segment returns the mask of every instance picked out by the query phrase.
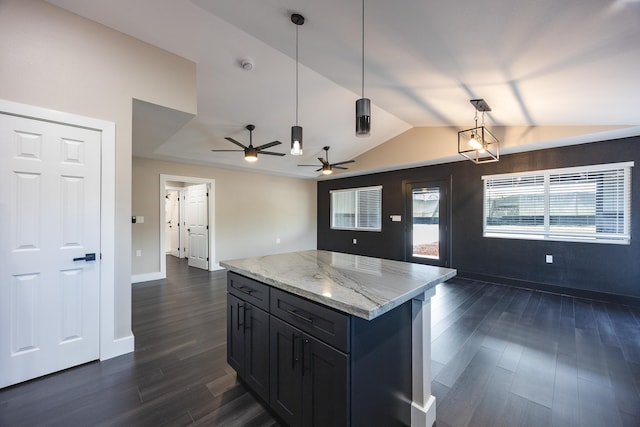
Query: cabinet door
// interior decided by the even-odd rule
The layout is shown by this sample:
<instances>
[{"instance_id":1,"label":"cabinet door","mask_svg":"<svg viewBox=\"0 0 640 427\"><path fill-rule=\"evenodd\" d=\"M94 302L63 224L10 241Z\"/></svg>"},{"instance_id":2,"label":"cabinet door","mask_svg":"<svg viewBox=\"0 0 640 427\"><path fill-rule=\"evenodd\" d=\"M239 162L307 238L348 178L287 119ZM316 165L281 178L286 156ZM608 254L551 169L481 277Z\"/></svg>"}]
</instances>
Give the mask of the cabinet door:
<instances>
[{"instance_id":1,"label":"cabinet door","mask_svg":"<svg viewBox=\"0 0 640 427\"><path fill-rule=\"evenodd\" d=\"M258 395L267 402L269 401L269 336L270 332L269 325L269 314L251 304L245 303L244 309L245 329L245 366L243 378Z\"/></svg>"},{"instance_id":2,"label":"cabinet door","mask_svg":"<svg viewBox=\"0 0 640 427\"><path fill-rule=\"evenodd\" d=\"M270 406L289 426L302 426L302 362L301 358L302 342L302 335L301 331L272 316L270 322L270 363L271 367L270 390Z\"/></svg>"},{"instance_id":3,"label":"cabinet door","mask_svg":"<svg viewBox=\"0 0 640 427\"><path fill-rule=\"evenodd\" d=\"M348 367L348 355L343 353L312 337L305 334L302 339L303 345L302 350L303 368L302 372L303 390L303 426L329 426L336 427L349 425L348 398L349 394Z\"/></svg>"},{"instance_id":4,"label":"cabinet door","mask_svg":"<svg viewBox=\"0 0 640 427\"><path fill-rule=\"evenodd\" d=\"M246 303L230 294L227 294L227 362L242 378L244 375L245 340L244 335L244 306Z\"/></svg>"}]
</instances>

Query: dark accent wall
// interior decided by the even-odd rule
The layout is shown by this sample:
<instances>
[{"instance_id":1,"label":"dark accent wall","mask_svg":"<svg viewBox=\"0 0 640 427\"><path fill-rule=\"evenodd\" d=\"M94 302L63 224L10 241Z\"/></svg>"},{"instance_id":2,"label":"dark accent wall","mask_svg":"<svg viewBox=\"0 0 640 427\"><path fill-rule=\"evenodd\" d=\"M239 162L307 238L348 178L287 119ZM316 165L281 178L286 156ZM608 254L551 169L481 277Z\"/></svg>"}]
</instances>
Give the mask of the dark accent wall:
<instances>
[{"instance_id":1,"label":"dark accent wall","mask_svg":"<svg viewBox=\"0 0 640 427\"><path fill-rule=\"evenodd\" d=\"M403 195L404 181L450 180L451 190L449 197L451 210L450 221L451 226L450 267L457 269L460 276L544 290L640 305L640 177L640 136L627 138L527 152L500 156L500 162L480 165L464 161L318 182L318 249L350 253L404 261L405 235L405 203ZM542 241L495 238L483 238L482 233L483 175L548 169L621 162L635 161L636 165L632 171L632 217L631 229L632 243L628 245ZM383 185L382 232L361 232L330 229L330 190L366 186ZM396 214L402 215L402 222L391 222L389 216ZM545 264L545 254L553 254L554 264ZM351 243L356 237L358 244Z\"/></svg>"}]
</instances>

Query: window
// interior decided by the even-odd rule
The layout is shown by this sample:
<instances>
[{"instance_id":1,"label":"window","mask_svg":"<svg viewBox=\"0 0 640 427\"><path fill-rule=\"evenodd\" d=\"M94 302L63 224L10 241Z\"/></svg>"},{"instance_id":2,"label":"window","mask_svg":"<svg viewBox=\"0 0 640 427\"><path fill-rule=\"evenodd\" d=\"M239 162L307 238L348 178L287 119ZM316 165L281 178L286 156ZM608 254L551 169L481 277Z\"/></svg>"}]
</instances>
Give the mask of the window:
<instances>
[{"instance_id":1,"label":"window","mask_svg":"<svg viewBox=\"0 0 640 427\"><path fill-rule=\"evenodd\" d=\"M483 236L488 237L497 237L531 239L564 240L568 241L629 244L631 239L630 232L631 200L631 170L633 162L620 163L519 173L484 176L484 218Z\"/></svg>"},{"instance_id":2,"label":"window","mask_svg":"<svg viewBox=\"0 0 640 427\"><path fill-rule=\"evenodd\" d=\"M331 229L357 230L372 231L381 231L382 188L381 186L336 190L331 191Z\"/></svg>"}]
</instances>

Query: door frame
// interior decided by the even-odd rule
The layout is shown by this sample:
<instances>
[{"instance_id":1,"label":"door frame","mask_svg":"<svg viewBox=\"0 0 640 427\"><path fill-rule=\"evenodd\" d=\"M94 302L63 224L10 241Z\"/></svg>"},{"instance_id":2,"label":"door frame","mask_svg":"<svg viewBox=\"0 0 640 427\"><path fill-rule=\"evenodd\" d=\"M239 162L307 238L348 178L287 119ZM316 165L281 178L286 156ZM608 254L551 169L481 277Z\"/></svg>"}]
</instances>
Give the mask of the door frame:
<instances>
[{"instance_id":1,"label":"door frame","mask_svg":"<svg viewBox=\"0 0 640 427\"><path fill-rule=\"evenodd\" d=\"M165 190L167 183L172 181L193 184L209 184L208 210L209 240L209 271L219 270L224 269L219 264L215 256L215 180L213 179L172 175L164 174L160 174L159 198L160 200L159 208L160 214L160 249L159 253L160 271L159 278L166 278L166 231L164 226L166 221L165 202Z\"/></svg>"},{"instance_id":2,"label":"door frame","mask_svg":"<svg viewBox=\"0 0 640 427\"><path fill-rule=\"evenodd\" d=\"M100 319L99 340L100 344L99 355L101 361L134 351L134 336L130 331L127 336L119 338L115 336L115 234L116 217L115 202L116 158L115 154L116 142L115 123L107 121L25 104L0 99L0 113L95 130L101 133L100 212L101 217L100 230Z\"/></svg>"},{"instance_id":3,"label":"door frame","mask_svg":"<svg viewBox=\"0 0 640 427\"><path fill-rule=\"evenodd\" d=\"M452 262L451 256L452 252L451 247L452 234L451 229L451 190L452 186L451 177L438 179L425 177L424 179L402 180L402 190L404 205L405 219L405 226L403 231L404 255L405 262L414 262L445 267L450 267ZM419 260L412 256L412 252L409 248L410 237L412 232L412 192L409 188L419 184L423 187L431 185L439 187L445 191L444 204L440 206L440 221L444 220L445 230L439 229L440 255L439 261L426 258Z\"/></svg>"}]
</instances>

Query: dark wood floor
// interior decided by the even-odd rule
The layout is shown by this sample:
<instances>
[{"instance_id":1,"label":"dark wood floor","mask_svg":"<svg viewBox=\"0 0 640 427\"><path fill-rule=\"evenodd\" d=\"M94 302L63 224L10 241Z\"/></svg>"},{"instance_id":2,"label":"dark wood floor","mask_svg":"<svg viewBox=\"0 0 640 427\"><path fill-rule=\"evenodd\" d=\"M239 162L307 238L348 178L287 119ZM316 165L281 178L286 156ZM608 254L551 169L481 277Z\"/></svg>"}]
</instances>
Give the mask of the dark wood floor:
<instances>
[{"instance_id":1,"label":"dark wood floor","mask_svg":"<svg viewBox=\"0 0 640 427\"><path fill-rule=\"evenodd\" d=\"M640 310L627 307L470 281L457 278L439 286L432 302L432 390L437 399L437 427L492 426L640 426ZM237 379L225 360L225 273L192 269L168 256L166 280L133 285L133 328L136 339L136 352L100 363L95 362L12 387L0 390L0 426L180 426L192 424L210 426L269 426L278 425Z\"/></svg>"}]
</instances>

